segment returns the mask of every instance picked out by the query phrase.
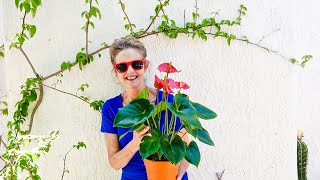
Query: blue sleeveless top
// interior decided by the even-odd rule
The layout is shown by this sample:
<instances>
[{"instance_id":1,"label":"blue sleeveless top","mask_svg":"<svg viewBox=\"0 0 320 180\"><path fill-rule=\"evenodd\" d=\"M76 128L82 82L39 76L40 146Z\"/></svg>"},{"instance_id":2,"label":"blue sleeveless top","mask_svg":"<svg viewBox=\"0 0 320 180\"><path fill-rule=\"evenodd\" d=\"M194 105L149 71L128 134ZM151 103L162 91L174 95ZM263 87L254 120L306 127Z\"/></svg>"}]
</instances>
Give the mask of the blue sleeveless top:
<instances>
[{"instance_id":1,"label":"blue sleeveless top","mask_svg":"<svg viewBox=\"0 0 320 180\"><path fill-rule=\"evenodd\" d=\"M102 109L102 115L101 132L108 133L117 134L119 138L123 134L127 132L131 128L127 128L115 127L113 125L114 119L118 111L118 109L123 107L122 101L121 94L117 96L108 100L103 104ZM126 166L122 168L122 175L121 180L148 180L145 166L139 151L137 151L129 162ZM121 139L119 143L121 149L125 147L133 138L133 132L129 132L128 134ZM163 92L162 91L158 91L156 103L161 101ZM181 127L180 119L178 117L175 129L177 132ZM164 112L163 110L161 117L160 123L160 127L164 126ZM174 96L170 93L168 97L168 102L173 102ZM182 180L188 180L187 171L183 176ZM171 112L169 112L169 121L171 118Z\"/></svg>"}]
</instances>

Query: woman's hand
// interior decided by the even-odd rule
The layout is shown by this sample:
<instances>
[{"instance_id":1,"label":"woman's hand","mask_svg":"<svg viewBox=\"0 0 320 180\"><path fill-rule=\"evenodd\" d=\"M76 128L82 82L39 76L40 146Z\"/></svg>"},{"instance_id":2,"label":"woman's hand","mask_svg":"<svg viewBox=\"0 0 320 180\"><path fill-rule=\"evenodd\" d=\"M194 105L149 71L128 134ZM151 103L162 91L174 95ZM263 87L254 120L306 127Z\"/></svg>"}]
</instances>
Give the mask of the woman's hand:
<instances>
[{"instance_id":1,"label":"woman's hand","mask_svg":"<svg viewBox=\"0 0 320 180\"><path fill-rule=\"evenodd\" d=\"M176 180L181 180L183 175L177 175Z\"/></svg>"},{"instance_id":2,"label":"woman's hand","mask_svg":"<svg viewBox=\"0 0 320 180\"><path fill-rule=\"evenodd\" d=\"M137 152L139 149L141 141L144 136L151 136L151 134L149 133L147 133L150 128L150 126L146 126L145 128L140 131L134 131L133 134L133 138L130 143L131 144L130 148L131 147L132 152Z\"/></svg>"}]
</instances>

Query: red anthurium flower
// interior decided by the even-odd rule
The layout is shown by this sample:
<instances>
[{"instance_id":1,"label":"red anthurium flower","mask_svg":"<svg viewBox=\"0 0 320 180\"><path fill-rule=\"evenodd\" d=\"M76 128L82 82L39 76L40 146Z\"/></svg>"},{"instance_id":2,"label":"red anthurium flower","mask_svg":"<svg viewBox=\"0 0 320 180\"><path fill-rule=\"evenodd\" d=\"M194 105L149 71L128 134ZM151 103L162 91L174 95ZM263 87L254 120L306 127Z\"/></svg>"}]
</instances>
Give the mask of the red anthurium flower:
<instances>
[{"instance_id":1,"label":"red anthurium flower","mask_svg":"<svg viewBox=\"0 0 320 180\"><path fill-rule=\"evenodd\" d=\"M184 89L185 90L190 88L186 83L181 81L182 82L175 82L175 83L179 90L180 89Z\"/></svg>"},{"instance_id":2,"label":"red anthurium flower","mask_svg":"<svg viewBox=\"0 0 320 180\"><path fill-rule=\"evenodd\" d=\"M162 89L164 85L163 81L160 79L155 75L155 79L154 86L158 89Z\"/></svg>"},{"instance_id":3,"label":"red anthurium flower","mask_svg":"<svg viewBox=\"0 0 320 180\"><path fill-rule=\"evenodd\" d=\"M179 72L181 71L179 71L173 66L169 63L163 63L158 66L158 70L161 72L172 73Z\"/></svg>"}]
</instances>

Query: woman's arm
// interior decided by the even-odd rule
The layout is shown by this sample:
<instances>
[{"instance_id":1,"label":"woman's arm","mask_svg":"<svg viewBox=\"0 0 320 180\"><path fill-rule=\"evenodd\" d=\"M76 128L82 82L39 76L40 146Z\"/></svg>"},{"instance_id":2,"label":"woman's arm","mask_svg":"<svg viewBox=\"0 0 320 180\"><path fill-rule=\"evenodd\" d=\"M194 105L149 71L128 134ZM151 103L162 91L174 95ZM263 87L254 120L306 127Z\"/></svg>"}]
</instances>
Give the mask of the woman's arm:
<instances>
[{"instance_id":1,"label":"woman's arm","mask_svg":"<svg viewBox=\"0 0 320 180\"><path fill-rule=\"evenodd\" d=\"M189 165L189 162L183 158L183 159L180 164L178 171L177 180L181 180ZM183 130L182 128L178 134L181 138L182 136L182 140L186 142L188 144L189 144L189 140L187 131L183 128Z\"/></svg>"},{"instance_id":2,"label":"woman's arm","mask_svg":"<svg viewBox=\"0 0 320 180\"><path fill-rule=\"evenodd\" d=\"M142 130L138 132L134 132L133 138L124 148L120 150L120 147L118 138L117 134L106 133L105 136L107 147L109 163L113 169L118 170L126 166L133 156L139 149L139 147L142 137L151 134L145 134L149 129L148 125L147 127Z\"/></svg>"}]
</instances>

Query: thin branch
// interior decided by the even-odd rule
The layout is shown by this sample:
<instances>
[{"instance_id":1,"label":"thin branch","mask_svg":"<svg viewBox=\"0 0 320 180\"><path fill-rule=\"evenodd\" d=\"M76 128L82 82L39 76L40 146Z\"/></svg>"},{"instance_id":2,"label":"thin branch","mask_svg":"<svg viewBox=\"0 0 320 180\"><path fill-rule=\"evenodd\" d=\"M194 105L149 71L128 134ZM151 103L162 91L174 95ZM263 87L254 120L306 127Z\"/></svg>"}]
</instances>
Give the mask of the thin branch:
<instances>
[{"instance_id":1,"label":"thin branch","mask_svg":"<svg viewBox=\"0 0 320 180\"><path fill-rule=\"evenodd\" d=\"M28 164L26 164L26 168L29 173L29 175L31 178L32 180L33 178L33 176Z\"/></svg>"},{"instance_id":2,"label":"thin branch","mask_svg":"<svg viewBox=\"0 0 320 180\"><path fill-rule=\"evenodd\" d=\"M126 18L128 21L131 33L133 32L132 25L128 16L126 12L125 13L125 9L122 4L125 4L121 2L123 1L119 0L119 2L121 6L121 8L126 17Z\"/></svg>"},{"instance_id":3,"label":"thin branch","mask_svg":"<svg viewBox=\"0 0 320 180\"><path fill-rule=\"evenodd\" d=\"M1 157L3 156L0 156L0 158L3 162L7 163L7 161L6 160Z\"/></svg>"},{"instance_id":4,"label":"thin branch","mask_svg":"<svg viewBox=\"0 0 320 180\"><path fill-rule=\"evenodd\" d=\"M41 78L37 72L36 71L30 60L20 45L19 49L23 54L24 55L26 59L33 71L33 72L36 76L36 77L41 79Z\"/></svg>"},{"instance_id":5,"label":"thin branch","mask_svg":"<svg viewBox=\"0 0 320 180\"><path fill-rule=\"evenodd\" d=\"M91 14L92 0L90 0L89 7L89 12L87 17L86 30L85 29L86 35L86 55L88 58L88 31L89 27L88 29L89 26Z\"/></svg>"},{"instance_id":6,"label":"thin branch","mask_svg":"<svg viewBox=\"0 0 320 180\"><path fill-rule=\"evenodd\" d=\"M43 78L42 77L42 81L44 81L63 72L67 69L60 69L60 70L47 76ZM111 46L105 46L93 52L88 54L88 56L92 56L98 53L103 50L107 49ZM69 68L71 68L79 63L77 62L79 61L77 61L73 62L72 64L70 64ZM86 58L85 56L82 60Z\"/></svg>"},{"instance_id":7,"label":"thin branch","mask_svg":"<svg viewBox=\"0 0 320 180\"><path fill-rule=\"evenodd\" d=\"M68 92L63 91L52 87L44 84L42 85L51 89L55 90L59 92L73 96L89 104L91 103L87 101L86 101L80 97Z\"/></svg>"},{"instance_id":8,"label":"thin branch","mask_svg":"<svg viewBox=\"0 0 320 180\"><path fill-rule=\"evenodd\" d=\"M32 129L33 122L35 113L42 102L43 98L43 88L42 81L40 81L39 86L39 98L32 112L30 120L29 127L27 134L31 134L30 133Z\"/></svg>"},{"instance_id":9,"label":"thin branch","mask_svg":"<svg viewBox=\"0 0 320 180\"><path fill-rule=\"evenodd\" d=\"M44 86L57 91L62 93L70 95L79 99L85 102L90 105L90 102L85 100L78 96L71 93L67 92L54 88L50 86L48 86L44 84L42 85ZM101 113L101 112L99 109L98 111Z\"/></svg>"},{"instance_id":10,"label":"thin branch","mask_svg":"<svg viewBox=\"0 0 320 180\"><path fill-rule=\"evenodd\" d=\"M65 170L66 168L66 162L67 156L71 151L71 150L75 148L73 146L65 155L63 159L64 161L64 166L62 175L61 180L63 180L64 175L67 170Z\"/></svg>"},{"instance_id":11,"label":"thin branch","mask_svg":"<svg viewBox=\"0 0 320 180\"><path fill-rule=\"evenodd\" d=\"M25 21L27 12L25 9L24 13L22 25L22 29L21 36L24 32L25 28ZM21 48L21 43L20 46Z\"/></svg>"},{"instance_id":12,"label":"thin branch","mask_svg":"<svg viewBox=\"0 0 320 180\"><path fill-rule=\"evenodd\" d=\"M2 143L7 150L8 148L6 144L3 140L1 136L1 139L0 146L2 141Z\"/></svg>"},{"instance_id":13,"label":"thin branch","mask_svg":"<svg viewBox=\"0 0 320 180\"><path fill-rule=\"evenodd\" d=\"M0 173L8 167L8 164L4 164L6 165L0 170Z\"/></svg>"},{"instance_id":14,"label":"thin branch","mask_svg":"<svg viewBox=\"0 0 320 180\"><path fill-rule=\"evenodd\" d=\"M259 40L257 44L259 45L265 38L276 32L280 30L279 28L278 28L274 30L268 34L264 36Z\"/></svg>"},{"instance_id":15,"label":"thin branch","mask_svg":"<svg viewBox=\"0 0 320 180\"><path fill-rule=\"evenodd\" d=\"M218 179L218 180L222 180L223 175L225 171L225 169L221 172L217 172L216 175Z\"/></svg>"},{"instance_id":16,"label":"thin branch","mask_svg":"<svg viewBox=\"0 0 320 180\"><path fill-rule=\"evenodd\" d=\"M164 14L163 7L164 7L162 3L161 4L161 0L159 0L160 6L160 7L156 13L156 15L152 18L151 22L144 32L141 34L144 34L149 30L151 26L154 22L158 16L160 11L162 11Z\"/></svg>"}]
</instances>

